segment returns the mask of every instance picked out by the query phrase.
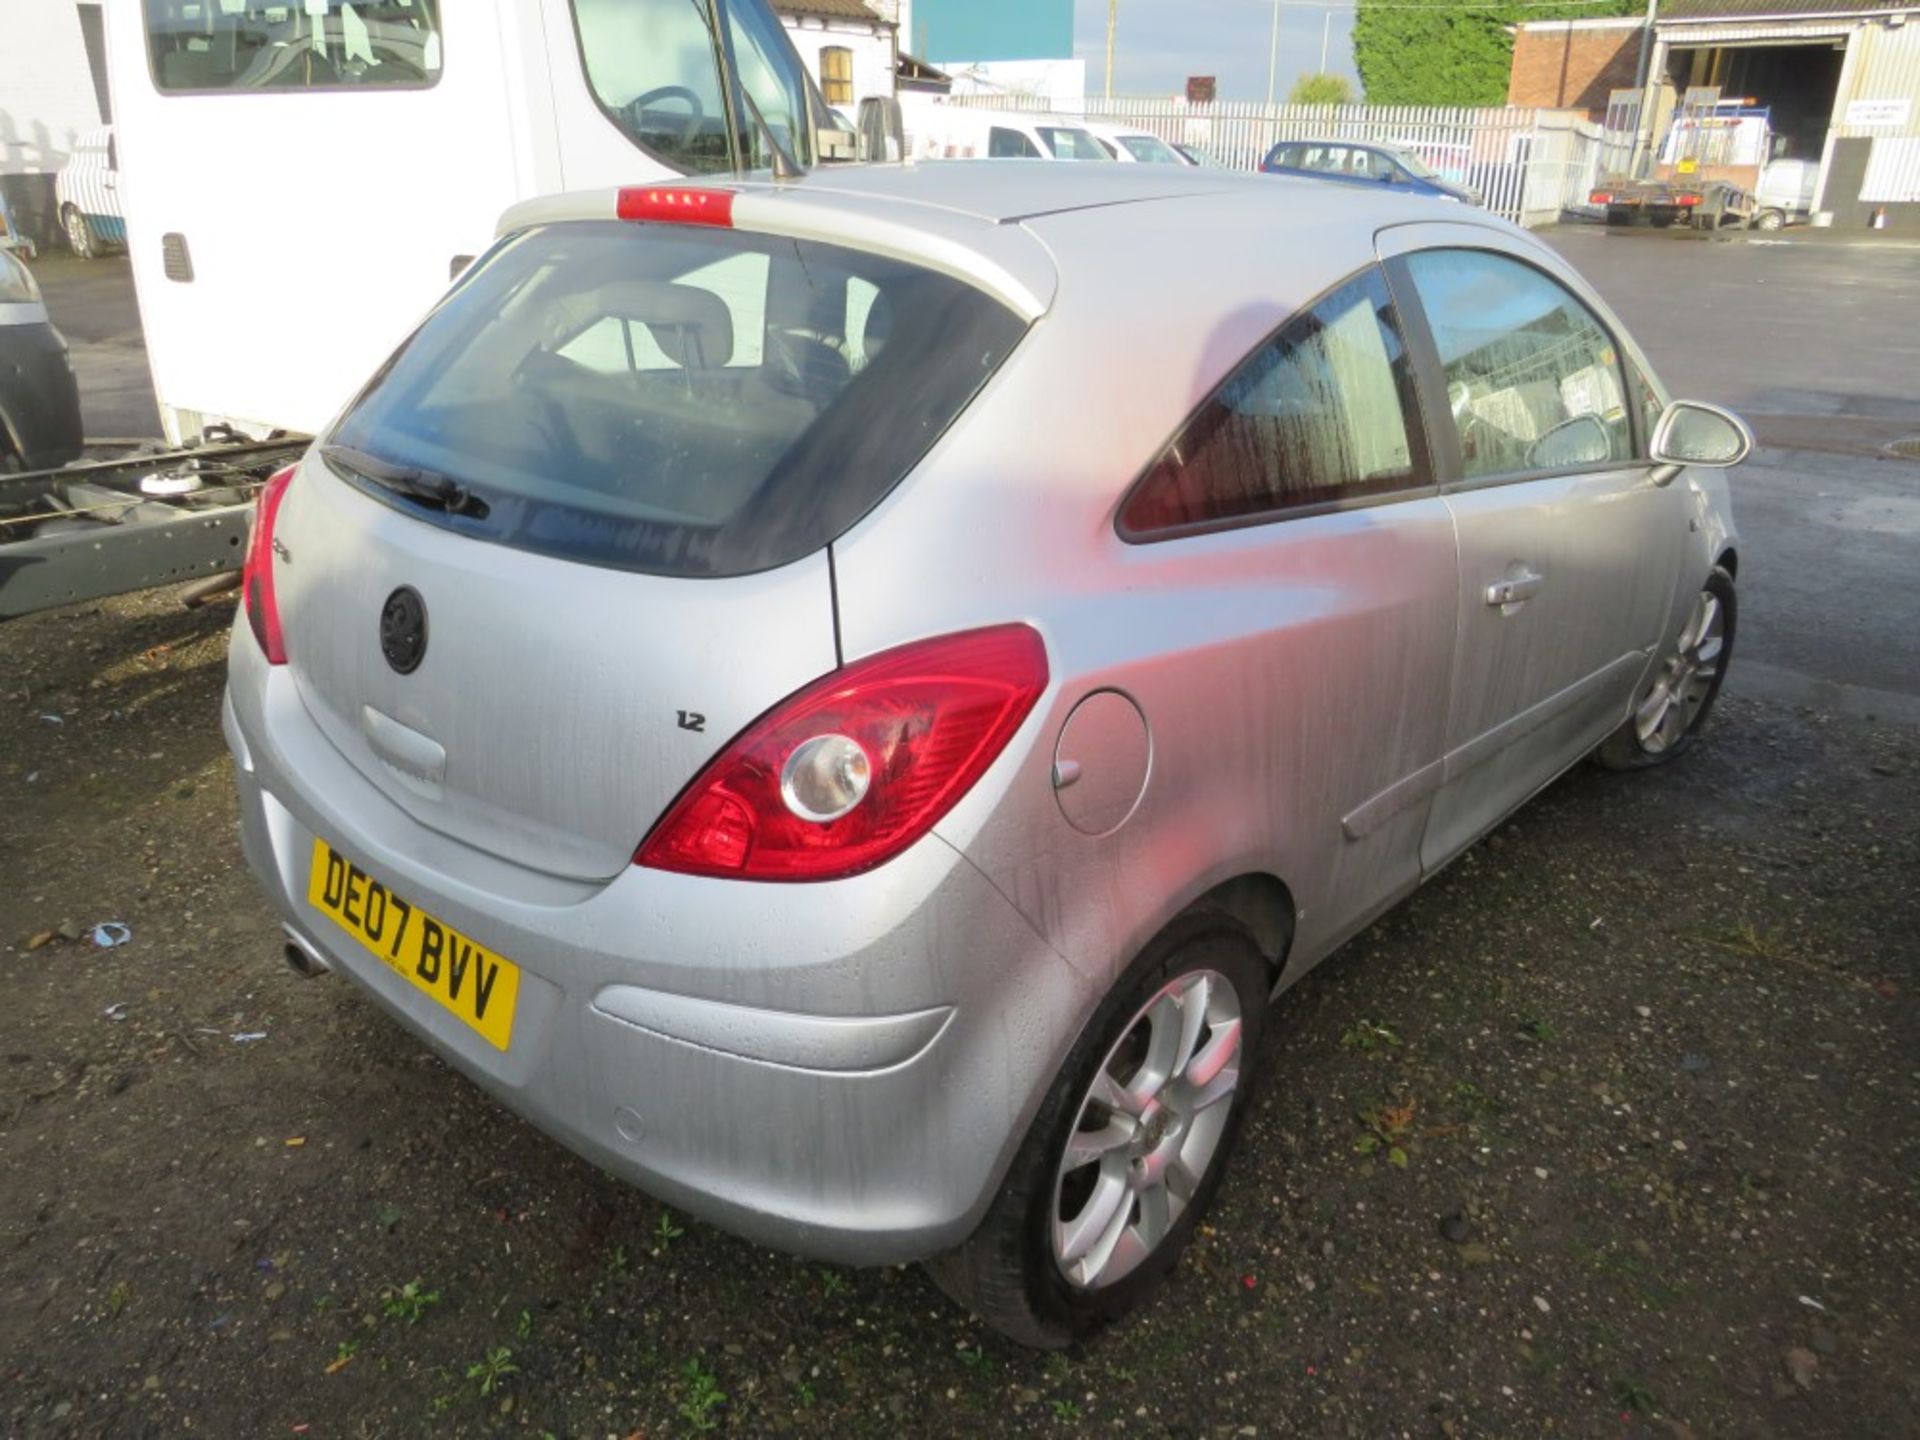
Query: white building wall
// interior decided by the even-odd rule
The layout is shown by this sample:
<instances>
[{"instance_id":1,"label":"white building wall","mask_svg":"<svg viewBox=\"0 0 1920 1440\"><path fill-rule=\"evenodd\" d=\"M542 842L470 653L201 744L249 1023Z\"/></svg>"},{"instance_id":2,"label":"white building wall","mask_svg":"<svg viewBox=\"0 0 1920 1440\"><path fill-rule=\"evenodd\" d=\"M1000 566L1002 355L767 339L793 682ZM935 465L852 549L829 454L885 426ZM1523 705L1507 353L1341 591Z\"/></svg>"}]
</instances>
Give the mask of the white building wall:
<instances>
[{"instance_id":1,"label":"white building wall","mask_svg":"<svg viewBox=\"0 0 1920 1440\"><path fill-rule=\"evenodd\" d=\"M1071 109L1086 102L1086 60L1072 59L955 62L941 66L953 79L952 95L1006 95L1037 109Z\"/></svg>"},{"instance_id":2,"label":"white building wall","mask_svg":"<svg viewBox=\"0 0 1920 1440\"><path fill-rule=\"evenodd\" d=\"M82 36L78 7L73 0L0 0L0 175L51 175L59 170L78 136L103 124Z\"/></svg>"},{"instance_id":3,"label":"white building wall","mask_svg":"<svg viewBox=\"0 0 1920 1440\"><path fill-rule=\"evenodd\" d=\"M818 85L821 81L820 51L837 45L852 51L853 99L842 107L850 118L856 118L859 102L869 96L889 97L895 93L894 40L892 29L878 22L870 26L849 22L783 14L781 18L802 60Z\"/></svg>"}]
</instances>

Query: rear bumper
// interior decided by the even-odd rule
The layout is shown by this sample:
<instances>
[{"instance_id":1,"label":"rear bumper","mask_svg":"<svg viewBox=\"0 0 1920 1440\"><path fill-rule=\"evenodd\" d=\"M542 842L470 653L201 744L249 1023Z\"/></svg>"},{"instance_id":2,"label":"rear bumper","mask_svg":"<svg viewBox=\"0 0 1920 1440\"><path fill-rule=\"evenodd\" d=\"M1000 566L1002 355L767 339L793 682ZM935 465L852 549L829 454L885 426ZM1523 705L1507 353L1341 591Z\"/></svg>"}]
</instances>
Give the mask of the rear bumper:
<instances>
[{"instance_id":1,"label":"rear bumper","mask_svg":"<svg viewBox=\"0 0 1920 1440\"><path fill-rule=\"evenodd\" d=\"M898 1263L950 1248L971 1232L1093 999L1085 985L967 860L934 837L870 875L828 885L756 885L631 870L601 885L575 885L506 865L420 826L355 772L309 721L287 671L266 667L243 624L237 628L224 724L235 759L244 851L251 867L297 939L504 1104L594 1163L701 1218L765 1244L843 1263ZM314 837L321 836L397 894L522 966L511 1044L504 1053L393 971L305 898Z\"/></svg>"}]
</instances>

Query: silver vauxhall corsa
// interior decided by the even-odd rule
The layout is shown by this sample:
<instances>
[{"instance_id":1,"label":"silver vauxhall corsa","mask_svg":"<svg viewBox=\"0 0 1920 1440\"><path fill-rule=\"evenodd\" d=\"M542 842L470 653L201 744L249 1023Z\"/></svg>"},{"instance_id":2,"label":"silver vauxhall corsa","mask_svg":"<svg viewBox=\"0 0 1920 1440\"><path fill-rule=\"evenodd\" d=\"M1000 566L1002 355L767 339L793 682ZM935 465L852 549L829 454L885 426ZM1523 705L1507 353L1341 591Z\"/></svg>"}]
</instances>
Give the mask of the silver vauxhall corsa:
<instances>
[{"instance_id":1,"label":"silver vauxhall corsa","mask_svg":"<svg viewBox=\"0 0 1920 1440\"><path fill-rule=\"evenodd\" d=\"M1722 477L1752 442L1724 411L1670 400L1609 309L1554 252L1503 221L1392 194L1172 167L992 164L854 170L576 195L529 203L296 466L262 493L225 703L248 859L282 913L295 969L343 972L459 1069L577 1152L673 1204L764 1243L851 1264L927 1259L938 1282L1011 1337L1059 1346L1129 1309L1171 1266L1223 1178L1272 997L1583 756L1637 768L1680 754L1711 708L1734 640L1736 543Z\"/></svg>"}]
</instances>

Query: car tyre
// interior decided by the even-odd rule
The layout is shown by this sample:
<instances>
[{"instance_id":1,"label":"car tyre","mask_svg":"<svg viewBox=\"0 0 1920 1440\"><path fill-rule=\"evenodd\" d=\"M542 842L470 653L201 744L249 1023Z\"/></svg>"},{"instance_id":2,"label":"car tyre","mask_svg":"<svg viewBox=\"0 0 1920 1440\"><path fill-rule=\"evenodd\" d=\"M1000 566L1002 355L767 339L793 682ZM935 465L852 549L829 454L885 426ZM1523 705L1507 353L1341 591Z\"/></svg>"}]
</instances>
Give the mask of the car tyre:
<instances>
[{"instance_id":1,"label":"car tyre","mask_svg":"<svg viewBox=\"0 0 1920 1440\"><path fill-rule=\"evenodd\" d=\"M1055 1079L980 1227L960 1247L925 1264L937 1286L992 1327L1022 1345L1062 1349L1119 1319L1149 1296L1175 1264L1218 1189L1245 1115L1271 989L1271 972L1249 930L1219 912L1194 912L1175 922L1144 950L1098 1008ZM1076 1259L1063 1258L1093 1235Z\"/></svg>"},{"instance_id":2,"label":"car tyre","mask_svg":"<svg viewBox=\"0 0 1920 1440\"><path fill-rule=\"evenodd\" d=\"M1783 229L1787 220L1783 212L1770 208L1759 211L1753 218L1751 225L1754 230L1771 232Z\"/></svg>"},{"instance_id":3,"label":"car tyre","mask_svg":"<svg viewBox=\"0 0 1920 1440\"><path fill-rule=\"evenodd\" d=\"M62 223L68 247L77 259L87 260L96 258L99 253L99 243L86 216L69 203L62 211Z\"/></svg>"},{"instance_id":4,"label":"car tyre","mask_svg":"<svg viewBox=\"0 0 1920 1440\"><path fill-rule=\"evenodd\" d=\"M1667 763L1686 751L1704 726L1720 690L1733 651L1738 606L1732 577L1724 568L1716 567L1707 579L1673 648L1658 664L1625 723L1597 749L1593 758L1606 769L1635 770Z\"/></svg>"}]
</instances>

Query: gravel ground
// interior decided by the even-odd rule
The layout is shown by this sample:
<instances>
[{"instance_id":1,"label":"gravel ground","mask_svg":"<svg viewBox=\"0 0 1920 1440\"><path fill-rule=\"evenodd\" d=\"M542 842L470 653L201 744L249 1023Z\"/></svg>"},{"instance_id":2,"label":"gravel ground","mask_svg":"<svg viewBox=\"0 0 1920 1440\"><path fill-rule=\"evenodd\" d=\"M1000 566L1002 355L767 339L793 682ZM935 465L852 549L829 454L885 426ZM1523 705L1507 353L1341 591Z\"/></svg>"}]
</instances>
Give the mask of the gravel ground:
<instances>
[{"instance_id":1,"label":"gravel ground","mask_svg":"<svg viewBox=\"0 0 1920 1440\"><path fill-rule=\"evenodd\" d=\"M1696 752L1663 772L1624 777L1579 769L1288 995L1271 1030L1267 1081L1216 1213L1163 1297L1136 1320L1068 1357L1013 1350L945 1302L916 1270L841 1271L769 1253L703 1227L604 1177L498 1109L337 981L302 983L281 966L275 925L242 868L217 713L228 609L186 612L164 591L36 616L0 629L0 1431L10 1435L800 1434L1876 1436L1910 1433L1920 1394L1916 973L1920 945L1920 731L1728 695ZM88 928L106 920L132 927L127 944L98 947Z\"/></svg>"}]
</instances>

